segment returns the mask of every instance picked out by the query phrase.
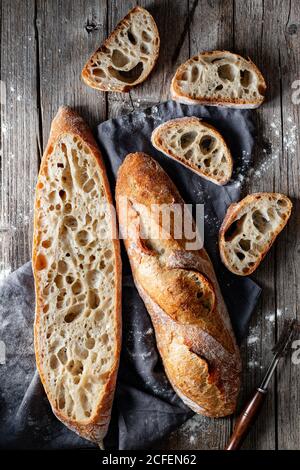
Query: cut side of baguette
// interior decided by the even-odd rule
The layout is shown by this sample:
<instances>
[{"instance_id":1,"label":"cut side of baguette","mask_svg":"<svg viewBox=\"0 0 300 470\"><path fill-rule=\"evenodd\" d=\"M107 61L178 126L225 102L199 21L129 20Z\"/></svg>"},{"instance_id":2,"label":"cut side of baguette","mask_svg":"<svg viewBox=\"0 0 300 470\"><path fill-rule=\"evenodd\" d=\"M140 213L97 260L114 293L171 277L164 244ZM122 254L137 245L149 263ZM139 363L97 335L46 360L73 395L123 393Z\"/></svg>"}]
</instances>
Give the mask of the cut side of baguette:
<instances>
[{"instance_id":1,"label":"cut side of baguette","mask_svg":"<svg viewBox=\"0 0 300 470\"><path fill-rule=\"evenodd\" d=\"M212 126L195 117L185 117L168 121L159 126L153 131L151 140L154 147L168 156L176 160L206 179L220 185L226 184L231 177L233 164L230 151L220 133Z\"/></svg>"},{"instance_id":2,"label":"cut side of baguette","mask_svg":"<svg viewBox=\"0 0 300 470\"><path fill-rule=\"evenodd\" d=\"M43 385L54 413L63 423L83 437L101 445L109 424L120 353L121 335L121 264L119 242L114 236L114 222L110 190L102 158L90 131L80 116L69 108L62 107L53 121L49 141L42 160L36 190L35 202L33 255L32 259L36 293L35 342L36 362Z\"/></svg>"},{"instance_id":3,"label":"cut side of baguette","mask_svg":"<svg viewBox=\"0 0 300 470\"><path fill-rule=\"evenodd\" d=\"M231 272L243 276L249 275L255 271L275 240L286 224L291 214L292 204L289 198L279 193L255 193L248 196L238 203L232 204L228 209L220 230L219 241L219 247L222 261Z\"/></svg>"},{"instance_id":4,"label":"cut side of baguette","mask_svg":"<svg viewBox=\"0 0 300 470\"><path fill-rule=\"evenodd\" d=\"M82 76L87 85L102 91L127 92L133 87L142 82L146 79L152 70L158 57L160 42L159 33L155 21L148 11L140 7L135 7L122 20L104 43L90 58L83 69Z\"/></svg>"},{"instance_id":5,"label":"cut side of baguette","mask_svg":"<svg viewBox=\"0 0 300 470\"><path fill-rule=\"evenodd\" d=\"M204 52L190 59L180 66L177 70L171 84L171 94L173 99L183 103L246 108L255 108L262 104L264 100L266 89L266 83L260 71L252 61L227 51L213 51L209 52Z\"/></svg>"}]
</instances>

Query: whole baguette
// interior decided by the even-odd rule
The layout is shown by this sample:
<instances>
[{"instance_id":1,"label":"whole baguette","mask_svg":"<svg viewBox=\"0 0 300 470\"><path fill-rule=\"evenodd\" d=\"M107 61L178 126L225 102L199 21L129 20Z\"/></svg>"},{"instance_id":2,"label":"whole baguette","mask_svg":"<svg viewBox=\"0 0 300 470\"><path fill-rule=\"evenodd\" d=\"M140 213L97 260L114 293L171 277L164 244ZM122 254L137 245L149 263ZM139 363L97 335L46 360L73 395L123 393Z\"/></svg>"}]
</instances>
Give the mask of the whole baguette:
<instances>
[{"instance_id":1,"label":"whole baguette","mask_svg":"<svg viewBox=\"0 0 300 470\"><path fill-rule=\"evenodd\" d=\"M164 235L152 239L149 229L157 223L157 219L152 218L152 205L166 205L183 207L184 203L176 188L167 175L154 159L142 153L128 154L119 170L116 188L116 199L120 227L131 265L135 283L150 315L155 331L158 348L162 358L166 373L174 389L184 402L197 413L213 417L229 416L235 410L237 397L239 391L241 366L239 352L232 330L228 314L216 278L212 264L204 249L187 249L187 238L175 238L172 229L168 237ZM127 213L124 209L125 199L127 203Z\"/></svg>"},{"instance_id":2,"label":"whole baguette","mask_svg":"<svg viewBox=\"0 0 300 470\"><path fill-rule=\"evenodd\" d=\"M114 236L112 199L102 157L91 132L81 117L68 107L61 107L52 123L49 140L42 159L35 195L33 253L32 258L36 298L36 311L34 331L36 362L40 377L54 414L68 427L81 436L101 446L109 424L118 368L121 344L121 263L119 242ZM100 237L100 230L103 226L111 234L105 239Z\"/></svg>"}]
</instances>

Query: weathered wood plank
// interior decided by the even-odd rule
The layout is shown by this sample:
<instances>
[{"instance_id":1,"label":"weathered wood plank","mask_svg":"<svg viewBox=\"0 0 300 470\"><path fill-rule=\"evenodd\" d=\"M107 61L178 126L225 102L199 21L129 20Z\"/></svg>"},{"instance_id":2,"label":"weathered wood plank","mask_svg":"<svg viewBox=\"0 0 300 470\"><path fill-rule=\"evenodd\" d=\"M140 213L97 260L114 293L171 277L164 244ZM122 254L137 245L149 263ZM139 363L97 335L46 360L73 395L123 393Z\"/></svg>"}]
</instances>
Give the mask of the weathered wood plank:
<instances>
[{"instance_id":1,"label":"weathered wood plank","mask_svg":"<svg viewBox=\"0 0 300 470\"><path fill-rule=\"evenodd\" d=\"M0 247L0 271L4 270L3 275L17 268L29 259L31 250L32 228L32 210L33 194L39 158L38 148L39 134L37 108L37 96L36 87L37 81L35 32L34 28L35 6L33 0L20 1L12 2L8 0L2 0L1 5L1 74L2 86L5 91L6 99L1 105L1 184Z\"/></svg>"},{"instance_id":2,"label":"weathered wood plank","mask_svg":"<svg viewBox=\"0 0 300 470\"><path fill-rule=\"evenodd\" d=\"M161 45L160 53L158 61L152 73L146 81L134 89L128 94L124 96L117 93L109 93L109 116L114 115L118 112L119 114L129 112L133 109L137 109L144 108L153 104L167 100L169 96L169 89L172 76L180 63L187 58L189 53L188 44L188 0L165 0L158 2L154 2L150 0L143 0L137 3L143 7L149 10L156 22L160 33ZM109 2L109 9L108 13L109 21L109 31L112 31L118 22L127 14L130 9L136 5L136 2L132 0L124 2L114 1ZM176 34L172 34L175 30Z\"/></svg>"},{"instance_id":3,"label":"weathered wood plank","mask_svg":"<svg viewBox=\"0 0 300 470\"><path fill-rule=\"evenodd\" d=\"M131 96L135 105L150 102L155 103L162 102L170 98L170 88L171 80L177 68L189 55L189 12L187 0L166 0L158 2L154 2L150 0L140 0L139 5L149 10L156 22L160 35L161 44L159 57L155 68L147 80L141 86L136 88L131 91Z\"/></svg>"},{"instance_id":4,"label":"weathered wood plank","mask_svg":"<svg viewBox=\"0 0 300 470\"><path fill-rule=\"evenodd\" d=\"M190 8L190 55L191 57L203 51L228 49L231 50L234 45L234 39L233 6L232 0L218 0L214 1L204 0L189 0Z\"/></svg>"},{"instance_id":5,"label":"weathered wood plank","mask_svg":"<svg viewBox=\"0 0 300 470\"><path fill-rule=\"evenodd\" d=\"M108 118L116 117L117 115L124 114L131 112L134 108L133 107L131 98L129 93L107 93L107 112ZM107 36L112 32L118 23L127 14L129 10L133 8L137 4L132 0L128 0L121 2L114 0L108 2L107 9L108 7L107 16L107 24L108 32Z\"/></svg>"},{"instance_id":6,"label":"weathered wood plank","mask_svg":"<svg viewBox=\"0 0 300 470\"><path fill-rule=\"evenodd\" d=\"M296 52L286 46L284 34L289 15L289 2L269 1L235 2L235 25L243 24L243 28L235 28L235 42L237 51L245 55L249 54L262 70L269 86L267 101L256 113L258 133L255 157L255 172L249 180L249 191L276 190L289 194L292 188L288 183L287 152L283 151L283 143L287 133L282 121L286 112L290 96L284 99L283 88L283 79L282 57L284 56L286 69L285 73L293 67L294 73ZM243 399L258 383L259 379L271 356L271 348L275 341L277 318L286 307L286 300L283 294L287 288L288 305L294 306L297 298L294 289L292 295L290 286L296 271L292 261L295 257L295 250L286 250L288 239L291 245L297 230L291 225L280 238L254 276L263 288L262 302L252 323L252 337L253 343L244 348L244 357L252 367L245 370ZM273 449L278 446L277 435L279 431L277 420L277 413L286 419L287 409L291 404L290 400L277 402L276 384L272 386L268 400L256 425L244 446L256 449ZM294 389L294 385L280 382L278 387L287 391ZM295 426L296 415L290 416L290 428ZM294 178L294 196L297 191L296 178ZM286 436L286 441L291 439L285 431L281 434ZM287 157L282 158L285 152ZM258 341L253 340L258 336Z\"/></svg>"},{"instance_id":7,"label":"weathered wood plank","mask_svg":"<svg viewBox=\"0 0 300 470\"><path fill-rule=\"evenodd\" d=\"M300 118L300 105L292 96L293 91L292 86L293 82L300 79L300 5L298 0L292 0L281 13L281 25L278 37L278 51L280 58L282 101L282 152L280 163L276 169L275 184L275 190L279 190L290 195L293 200L294 208L291 220L286 230L282 234L275 250L276 274L276 302L277 312L281 313L277 320L277 332L281 330L284 318L300 318L299 303L299 295L300 275L299 271L300 257L299 239L300 221L299 215L300 205L299 199L300 195L299 164L300 142L299 136ZM277 423L278 449L299 449L300 436L299 415L300 391L300 366L292 363L290 356L281 366L277 375Z\"/></svg>"},{"instance_id":8,"label":"weathered wood plank","mask_svg":"<svg viewBox=\"0 0 300 470\"><path fill-rule=\"evenodd\" d=\"M53 0L49 2L37 0L37 17L36 21L38 34L40 81L41 118L43 126L43 138L44 146L47 141L51 122L60 105L70 105L79 111L89 124L93 126L106 118L106 98L105 94L90 88L81 79L81 71L86 61L107 35L107 0L75 0Z\"/></svg>"},{"instance_id":9,"label":"weathered wood plank","mask_svg":"<svg viewBox=\"0 0 300 470\"><path fill-rule=\"evenodd\" d=\"M53 0L46 2L39 0L12 1L2 0L1 7L1 79L6 88L6 103L1 104L1 133L0 268L14 269L29 259L31 250L33 194L40 156L47 140L51 121L59 105L68 104L77 108L92 126L104 119L165 100L169 97L170 80L177 66L189 57L202 50L229 49L251 57L263 71L269 86L267 101L260 109L254 112L258 130L254 169L247 183L247 191L278 190L292 196L295 207L291 221L254 277L263 286L262 300L250 327L250 343L243 345L242 351L244 364L242 402L257 384L271 356L271 349L285 317L292 317L297 314L300 252L297 236L299 229L299 115L300 105L292 102L292 81L300 79L299 61L300 51L300 6L297 0L282 2L278 0L219 0L212 2L208 0L140 0L139 4L149 9L157 22L161 37L161 52L157 66L147 81L127 95L101 93L86 86L80 79L81 69L90 54L96 49L118 22L136 3L132 0L119 2L115 0ZM300 431L298 421L300 379L299 368L288 359L281 367L265 407L244 447L255 449L299 449ZM157 446L162 449L220 449L225 445L230 429L230 420L211 421L196 417Z\"/></svg>"},{"instance_id":10,"label":"weathered wood plank","mask_svg":"<svg viewBox=\"0 0 300 470\"><path fill-rule=\"evenodd\" d=\"M273 190L274 174L276 163L272 161L270 152L278 152L280 141L281 124L279 80L272 82L272 77L279 73L278 55L270 53L273 48L271 44L276 32L276 20L274 26L274 15L265 15L264 2L260 0L255 0L246 4L242 1L235 2L235 51L245 56L249 56L261 69L268 84L273 84L269 87L267 102L254 113L258 133L254 153L254 167L257 173L247 181L245 190L249 192ZM262 286L263 290L261 301L251 323L248 341L243 344L242 353L244 369L243 376L243 385L240 401L241 405L259 384L263 372L271 356L270 351L275 341L274 321L270 322L269 318L273 319L276 309L275 299L274 258L271 253L265 260L253 277ZM268 399L256 423L244 445L244 448L259 449L274 449L276 445L275 438L275 387L271 386ZM264 171L264 162L266 158L270 160L268 171ZM238 24L243 24L243 28L239 28ZM273 121L276 128L272 127Z\"/></svg>"},{"instance_id":11,"label":"weathered wood plank","mask_svg":"<svg viewBox=\"0 0 300 470\"><path fill-rule=\"evenodd\" d=\"M189 34L189 52L190 58L202 51L218 49L231 49L233 44L233 5L231 0L219 0L212 2L208 0L189 0L190 11L189 16L190 25ZM227 441L230 434L231 422L230 418L214 420L195 417L191 423L187 423L179 433L178 440L179 448L198 449L223 449Z\"/></svg>"}]
</instances>

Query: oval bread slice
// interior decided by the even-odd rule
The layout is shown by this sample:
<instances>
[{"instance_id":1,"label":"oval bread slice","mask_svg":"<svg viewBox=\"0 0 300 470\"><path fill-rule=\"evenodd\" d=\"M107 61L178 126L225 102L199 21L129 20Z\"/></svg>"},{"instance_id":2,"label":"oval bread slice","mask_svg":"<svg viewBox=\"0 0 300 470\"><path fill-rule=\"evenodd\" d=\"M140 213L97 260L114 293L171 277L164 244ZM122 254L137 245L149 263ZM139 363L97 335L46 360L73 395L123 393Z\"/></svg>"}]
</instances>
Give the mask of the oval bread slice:
<instances>
[{"instance_id":1,"label":"oval bread slice","mask_svg":"<svg viewBox=\"0 0 300 470\"><path fill-rule=\"evenodd\" d=\"M247 108L257 108L264 100L266 89L266 83L261 73L254 63L249 58L245 59L239 55L226 51L213 51L211 52L204 52L188 60L178 68L172 80L171 87L171 94L173 99L182 103Z\"/></svg>"},{"instance_id":2,"label":"oval bread slice","mask_svg":"<svg viewBox=\"0 0 300 470\"><path fill-rule=\"evenodd\" d=\"M248 196L238 203L230 205L228 209L220 230L219 239L219 247L222 260L226 267L233 273L243 276L253 273L257 268L275 240L286 224L291 214L292 204L289 198L279 193L255 193Z\"/></svg>"},{"instance_id":3,"label":"oval bread slice","mask_svg":"<svg viewBox=\"0 0 300 470\"><path fill-rule=\"evenodd\" d=\"M142 82L146 79L152 70L158 57L160 41L159 34L155 21L148 11L140 7L135 7L122 20L104 43L90 58L83 69L82 76L87 85L102 91L127 92L133 87Z\"/></svg>"},{"instance_id":4,"label":"oval bread slice","mask_svg":"<svg viewBox=\"0 0 300 470\"><path fill-rule=\"evenodd\" d=\"M54 413L63 423L83 437L101 445L109 424L120 353L121 335L121 266L119 241L114 239L112 201L102 157L90 131L82 119L68 107L62 107L53 121L49 141L42 160L36 190L35 202L33 255L32 259L36 294L36 312L34 332L36 359L40 377Z\"/></svg>"},{"instance_id":5,"label":"oval bread slice","mask_svg":"<svg viewBox=\"0 0 300 470\"><path fill-rule=\"evenodd\" d=\"M154 130L152 134L151 140L154 147L168 156L178 161L201 176L219 185L223 185L227 183L231 177L233 164L230 151L220 133L212 126L195 117L184 117L165 122Z\"/></svg>"}]
</instances>

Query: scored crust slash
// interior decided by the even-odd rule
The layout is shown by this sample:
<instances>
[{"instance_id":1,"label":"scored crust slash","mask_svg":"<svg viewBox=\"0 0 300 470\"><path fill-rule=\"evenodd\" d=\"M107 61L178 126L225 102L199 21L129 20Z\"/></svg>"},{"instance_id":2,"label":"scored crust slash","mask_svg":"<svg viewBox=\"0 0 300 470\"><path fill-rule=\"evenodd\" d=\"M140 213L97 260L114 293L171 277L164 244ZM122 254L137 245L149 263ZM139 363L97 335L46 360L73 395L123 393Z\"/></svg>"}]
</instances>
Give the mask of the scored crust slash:
<instances>
[{"instance_id":1,"label":"scored crust slash","mask_svg":"<svg viewBox=\"0 0 300 470\"><path fill-rule=\"evenodd\" d=\"M158 348L162 358L166 373L175 391L189 407L198 413L213 417L226 416L234 411L239 390L241 366L239 352L232 330L229 318L210 259L204 249L190 251L186 249L186 238L152 239L146 236L146 246L152 250L151 254L136 242L136 231L130 229L137 226L136 221L138 216L145 233L150 233L150 227L156 222L151 217L151 204L162 204L171 202L183 205L184 203L175 186L157 162L144 153L135 153L127 156L119 169L116 187L116 200L121 232L126 231L129 235L124 241L130 261L135 283L151 317L155 331ZM119 199L125 196L133 202L125 220L119 206ZM135 204L143 205L145 211L137 213L134 208Z\"/></svg>"}]
</instances>

